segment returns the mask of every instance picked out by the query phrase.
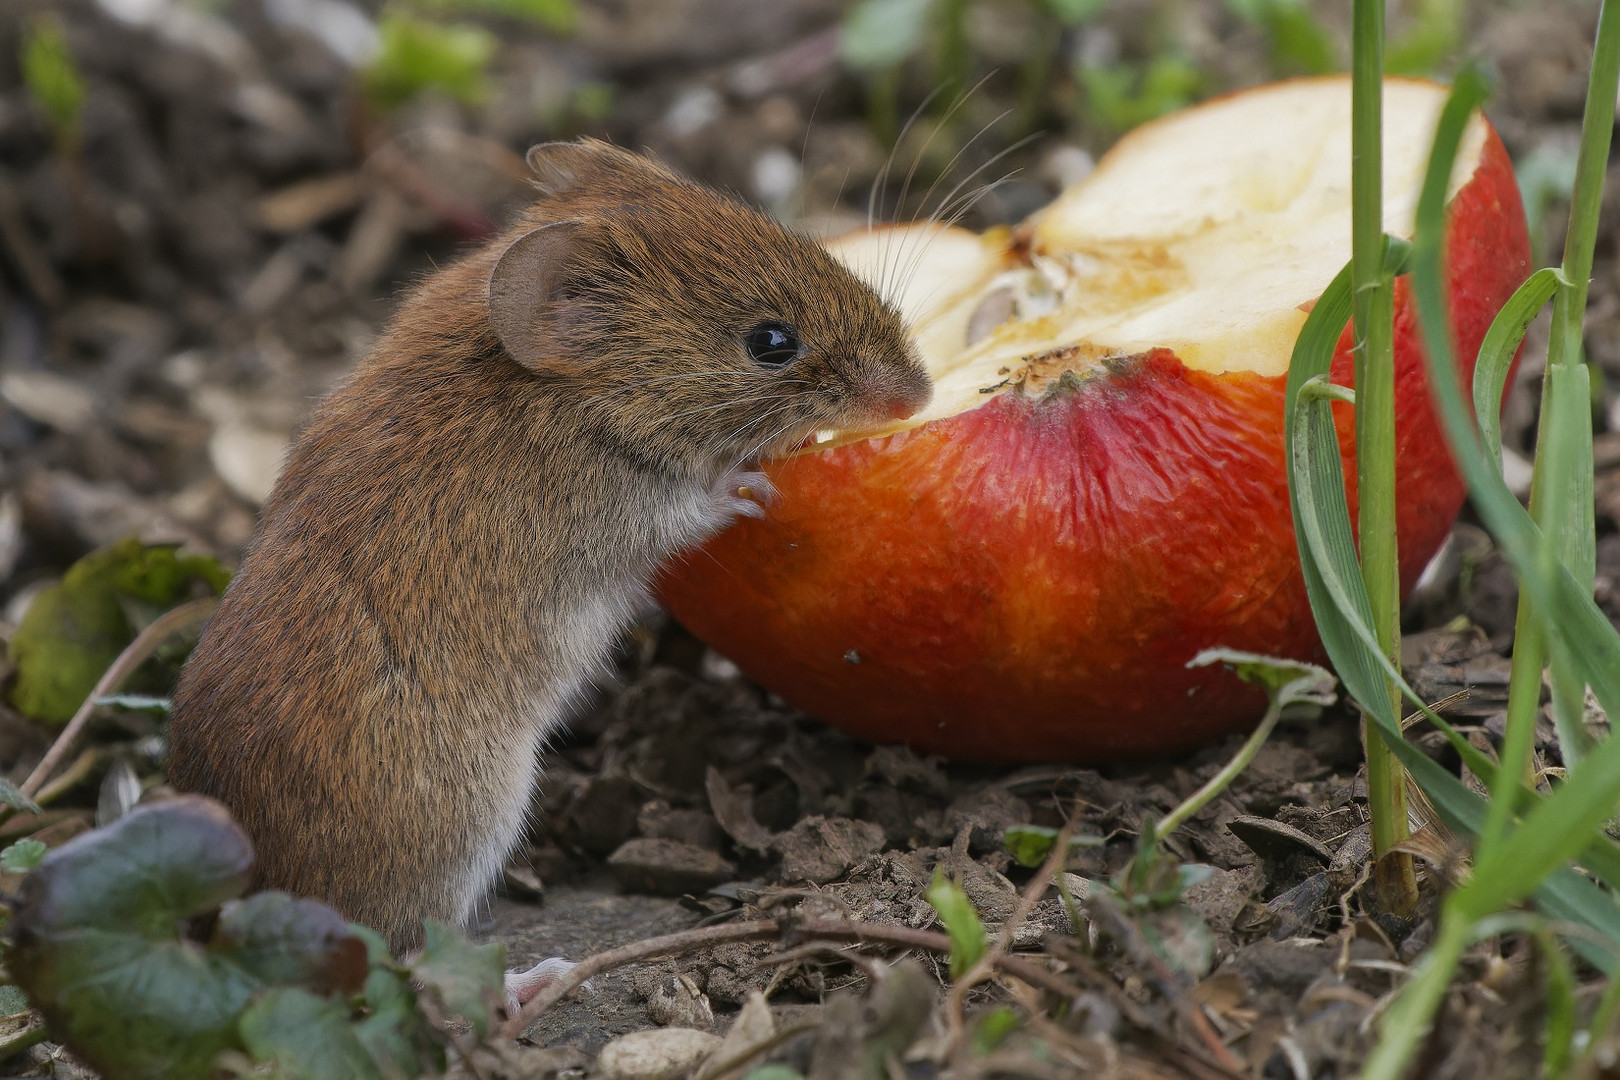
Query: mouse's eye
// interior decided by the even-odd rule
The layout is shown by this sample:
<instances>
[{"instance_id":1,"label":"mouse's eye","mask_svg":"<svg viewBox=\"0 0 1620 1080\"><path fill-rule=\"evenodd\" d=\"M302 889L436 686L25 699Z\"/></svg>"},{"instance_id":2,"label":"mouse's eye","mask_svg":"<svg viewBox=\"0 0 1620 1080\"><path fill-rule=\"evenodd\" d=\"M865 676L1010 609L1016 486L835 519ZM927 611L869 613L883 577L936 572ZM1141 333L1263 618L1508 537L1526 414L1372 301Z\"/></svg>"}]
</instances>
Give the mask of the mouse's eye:
<instances>
[{"instance_id":1,"label":"mouse's eye","mask_svg":"<svg viewBox=\"0 0 1620 1080\"><path fill-rule=\"evenodd\" d=\"M767 321L759 324L745 335L744 343L750 357L755 363L768 368L782 368L799 357L802 347L798 335L792 327L779 321Z\"/></svg>"}]
</instances>

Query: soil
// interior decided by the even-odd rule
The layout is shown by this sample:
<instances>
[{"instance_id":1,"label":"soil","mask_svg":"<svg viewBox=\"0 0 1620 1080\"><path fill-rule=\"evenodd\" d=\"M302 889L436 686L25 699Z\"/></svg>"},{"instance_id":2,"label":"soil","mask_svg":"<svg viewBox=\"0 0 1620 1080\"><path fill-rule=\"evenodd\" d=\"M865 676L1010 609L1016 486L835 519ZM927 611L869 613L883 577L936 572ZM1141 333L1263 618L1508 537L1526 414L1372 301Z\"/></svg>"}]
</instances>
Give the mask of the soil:
<instances>
[{"instance_id":1,"label":"soil","mask_svg":"<svg viewBox=\"0 0 1620 1080\"><path fill-rule=\"evenodd\" d=\"M654 151L679 168L823 229L859 220L888 150L882 134L936 86L937 71L914 63L889 91L842 65L832 0L591 0L568 36L495 20L503 44L476 106L431 93L386 113L361 95L342 28L378 17L370 7L271 0L71 0L8 3L0 13L0 590L8 634L29 594L87 551L130 535L238 558L288 435L311 402L369 349L401 288L505 221L524 196L521 148L586 132ZM528 1076L613 1076L600 1051L626 1032L693 1027L724 1034L759 989L780 1027L805 1026L773 1053L809 1077L858 1075L848 1055L902 1029L911 1047L905 1075L1353 1077L1371 1042L1370 1023L1432 933L1431 904L1405 922L1369 914L1367 817L1356 720L1344 707L1286 721L1235 785L1166 842L1173 859L1204 869L1181 903L1158 909L1111 900L1098 885L1126 868L1146 817L1161 817L1231 758L1237 738L1170 761L987 768L863 743L793 711L661 615L628 637L613 680L547 757L533 837L475 932L506 944L513 966L554 954L579 959L648 938L741 919L846 917L909 932L941 928L923 894L939 867L961 884L992 932L1012 921L1014 948L1059 957L1071 1005L1018 1032L976 1065L943 1064L945 958L924 949L877 949L892 969L807 938L730 944L604 972L529 1028ZM1029 86L1019 59L1034 5L973 3L967 65L979 85L935 146L908 135L897 157L959 178L1004 150L1011 177L966 216L975 228L1022 219L1118 135L1081 109L1061 72ZM1498 79L1489 112L1524 175L1539 264L1558 254L1566 203L1549 177L1573 159L1596 7L1551 0L1531 9L1493 3L1470 8L1465 40ZM1431 701L1468 691L1444 711L1483 746L1501 733L1516 597L1512 576L1467 512L1406 610L1410 678ZM1534 1076L1540 1061L1544 975L1526 942L1509 936L1477 947L1451 992L1419 1065L1424 1077ZM1198 69L1204 94L1262 81L1276 73L1264 36L1222 4L1122 0L1064 38L1064 54L1148 62L1171 45ZM1620 615L1620 265L1611 228L1599 239L1586 348L1605 379L1598 406L1599 602ZM27 92L15 60L24 32L43 19L61 28L88 91L75 129L55 129ZM1035 871L1014 864L1001 835L1014 824L1071 828L1080 839L1063 881L1091 896L1074 917L1055 888L1020 904ZM1503 422L1511 476L1533 445L1544 327L1535 326ZM17 781L36 763L49 736L2 712L0 762ZM1038 1004L1037 990L1005 975L967 995L970 1017L1000 1002ZM1425 891L1430 902L1456 867L1445 838L1426 832ZM903 218L929 208L885 187L884 213ZM1605 220L1620 212L1620 168L1611 168ZM93 807L99 773L62 802ZM44 1075L51 1052L38 1047L27 1068Z\"/></svg>"}]
</instances>

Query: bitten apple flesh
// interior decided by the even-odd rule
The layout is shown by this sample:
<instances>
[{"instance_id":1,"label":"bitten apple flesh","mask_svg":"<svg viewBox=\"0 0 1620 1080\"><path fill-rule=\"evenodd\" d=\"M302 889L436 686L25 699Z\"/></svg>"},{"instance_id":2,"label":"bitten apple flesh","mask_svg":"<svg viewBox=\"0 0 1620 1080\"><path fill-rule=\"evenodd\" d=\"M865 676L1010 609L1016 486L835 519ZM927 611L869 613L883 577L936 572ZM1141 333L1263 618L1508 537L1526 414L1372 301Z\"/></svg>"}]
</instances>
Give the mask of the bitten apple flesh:
<instances>
[{"instance_id":1,"label":"bitten apple flesh","mask_svg":"<svg viewBox=\"0 0 1620 1080\"><path fill-rule=\"evenodd\" d=\"M782 496L763 520L745 520L675 566L661 584L666 603L691 630L794 705L863 737L976 760L1093 760L1178 750L1253 723L1264 698L1225 671L1184 666L1201 649L1218 646L1313 660L1322 658L1298 566L1283 468L1283 397L1288 357L1307 310L1349 256L1349 81L1332 78L1289 82L1238 94L1156 121L1122 140L1088 179L1022 227L981 236L927 225L869 233L830 246L875 283L906 270L898 297L937 386L930 409L877 438L842 437L767 467ZM1463 378L1491 318L1528 272L1526 225L1510 162L1494 131L1475 120L1453 176L1446 251L1453 320ZM1403 280L1396 289L1398 520L1404 590L1444 539L1464 495L1428 401L1414 312ZM1386 84L1386 230L1407 236L1443 88L1412 80ZM1348 476L1353 477L1353 415L1336 406ZM1347 331L1335 355L1335 382L1352 383Z\"/></svg>"}]
</instances>

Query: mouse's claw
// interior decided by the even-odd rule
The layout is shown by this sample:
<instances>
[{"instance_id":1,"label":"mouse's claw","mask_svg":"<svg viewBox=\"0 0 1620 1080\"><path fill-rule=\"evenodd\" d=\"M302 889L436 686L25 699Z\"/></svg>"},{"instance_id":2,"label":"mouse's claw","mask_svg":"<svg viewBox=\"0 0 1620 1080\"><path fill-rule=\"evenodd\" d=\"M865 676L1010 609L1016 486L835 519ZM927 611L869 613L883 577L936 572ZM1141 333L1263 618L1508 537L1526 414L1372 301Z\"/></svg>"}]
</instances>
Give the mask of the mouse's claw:
<instances>
[{"instance_id":1,"label":"mouse's claw","mask_svg":"<svg viewBox=\"0 0 1620 1080\"><path fill-rule=\"evenodd\" d=\"M744 517L763 518L768 507L775 505L779 500L779 494L765 472L737 470L724 474L715 486L714 495L717 506L729 517Z\"/></svg>"},{"instance_id":2,"label":"mouse's claw","mask_svg":"<svg viewBox=\"0 0 1620 1080\"><path fill-rule=\"evenodd\" d=\"M505 978L506 1007L508 1016L516 1016L521 1007L541 992L544 988L565 975L576 966L574 962L558 957L544 959L526 971L507 972Z\"/></svg>"}]
</instances>

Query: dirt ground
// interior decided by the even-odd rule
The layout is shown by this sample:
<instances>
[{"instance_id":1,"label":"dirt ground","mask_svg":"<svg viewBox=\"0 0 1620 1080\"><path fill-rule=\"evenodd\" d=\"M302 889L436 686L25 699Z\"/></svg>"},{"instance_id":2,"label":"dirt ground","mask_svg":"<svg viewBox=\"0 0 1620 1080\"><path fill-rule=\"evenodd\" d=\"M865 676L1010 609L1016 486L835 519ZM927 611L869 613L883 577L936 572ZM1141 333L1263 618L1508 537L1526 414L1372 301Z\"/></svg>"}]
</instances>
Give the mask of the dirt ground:
<instances>
[{"instance_id":1,"label":"dirt ground","mask_svg":"<svg viewBox=\"0 0 1620 1080\"><path fill-rule=\"evenodd\" d=\"M681 169L823 228L859 219L885 153L882 94L840 65L833 0L592 0L570 36L504 23L486 101L473 107L430 95L385 113L358 97L338 5L288 0L71 0L63 4L7 2L0 10L0 600L12 625L23 597L88 550L132 534L238 559L289 433L318 395L368 350L401 287L505 220L523 197L522 147L586 132L654 151ZM1237 739L1171 760L1100 767L985 767L863 743L789 709L665 617L652 617L625 643L616 678L547 756L533 839L476 931L507 944L514 965L554 954L576 959L653 936L741 918L843 916L910 930L938 928L923 894L936 865L951 870L993 931L1013 915L1032 872L1013 863L1000 838L1009 824L1072 825L1083 838L1068 872L1105 880L1131 857L1144 815L1162 816L1230 758ZM1015 945L1060 957L1074 993L1065 1020L1018 1032L970 1075L1352 1077L1369 1044L1368 1022L1433 930L1426 918L1399 925L1366 916L1361 898L1369 836L1355 718L1337 708L1283 725L1238 783L1169 841L1175 857L1210 870L1172 912L1142 916L1095 904L1078 938L1055 891L1021 915ZM752 990L766 990L779 1026L806 1025L776 1056L810 1076L840 1076L839 1044L868 1046L895 1018L868 989L866 962L771 941L730 945L612 971L547 1013L528 1036L546 1050L525 1075L586 1076L600 1048L623 1033L669 1025L725 1032ZM1555 178L1574 153L1596 5L1555 0L1534 5L1480 4L1468 13L1466 41L1498 81L1489 113L1522 170L1540 265L1558 258L1564 206ZM968 218L975 227L1021 219L1118 134L1087 116L1063 78L1023 85L1018 50L1033 4L973 4L971 77L988 76L949 133L959 146L985 127L953 169L966 172L1029 133L1000 167L1017 172ZM1512 577L1468 514L1407 609L1407 660L1415 685L1434 701L1468 689L1448 714L1481 740L1501 734L1515 599ZM1473 952L1415 1076L1528 1077L1538 1068L1542 979L1528 947L1509 938ZM1148 61L1171 37L1213 93L1272 76L1265 36L1222 4L1122 0L1062 43L1065 50ZM1605 376L1598 416L1599 601L1620 618L1620 271L1612 227L1600 238L1587 333L1588 354ZM48 13L61 26L88 88L76 143L64 144L29 99L14 59L23 29ZM1536 327L1508 406L1503 434L1520 467L1533 439L1543 328ZM0 716L0 763L14 780L28 773L49 737L9 711ZM936 1013L922 1017L907 1076L943 1075L928 1048L942 1037ZM912 64L894 95L902 117L930 90L930 71ZM989 985L969 996L969 1011L1033 996L1031 988ZM1611 169L1605 222L1620 221L1620 168ZM945 975L940 955L911 952L928 975ZM93 776L75 804L96 804ZM140 733L102 732L110 746Z\"/></svg>"}]
</instances>

